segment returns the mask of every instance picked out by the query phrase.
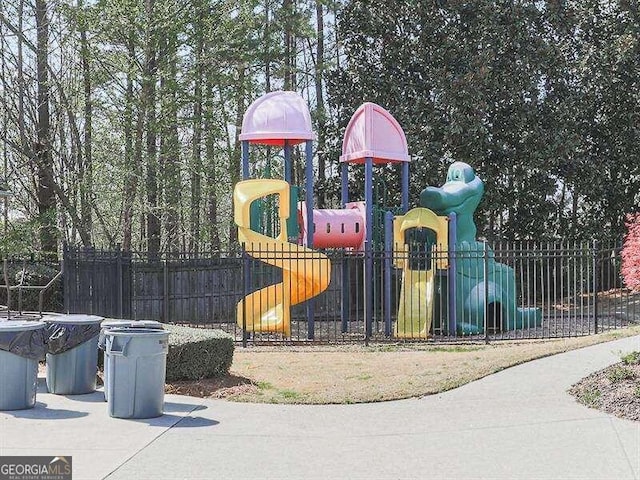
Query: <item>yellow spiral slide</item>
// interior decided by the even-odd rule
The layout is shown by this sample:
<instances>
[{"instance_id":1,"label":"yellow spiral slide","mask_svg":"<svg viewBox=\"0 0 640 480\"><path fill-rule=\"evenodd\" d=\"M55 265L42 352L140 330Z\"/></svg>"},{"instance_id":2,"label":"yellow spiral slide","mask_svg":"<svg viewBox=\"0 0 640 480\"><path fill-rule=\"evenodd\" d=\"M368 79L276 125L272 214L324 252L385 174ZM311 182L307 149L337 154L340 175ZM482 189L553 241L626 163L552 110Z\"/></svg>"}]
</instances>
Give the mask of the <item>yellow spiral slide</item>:
<instances>
[{"instance_id":1,"label":"yellow spiral slide","mask_svg":"<svg viewBox=\"0 0 640 480\"><path fill-rule=\"evenodd\" d=\"M248 332L261 332L280 333L287 337L291 335L290 314L291 306L301 303L325 291L329 285L331 269L331 263L327 256L311 249L288 242L286 221L289 217L289 204L290 186L287 181L272 179L255 179L238 182L234 190L234 220L238 228L238 239L244 247L247 254L265 263L282 269L283 282L263 288L250 294L237 304L237 324ZM250 229L250 207L252 202L271 194L279 195L279 212L280 232L277 238L268 237Z\"/></svg>"}]
</instances>

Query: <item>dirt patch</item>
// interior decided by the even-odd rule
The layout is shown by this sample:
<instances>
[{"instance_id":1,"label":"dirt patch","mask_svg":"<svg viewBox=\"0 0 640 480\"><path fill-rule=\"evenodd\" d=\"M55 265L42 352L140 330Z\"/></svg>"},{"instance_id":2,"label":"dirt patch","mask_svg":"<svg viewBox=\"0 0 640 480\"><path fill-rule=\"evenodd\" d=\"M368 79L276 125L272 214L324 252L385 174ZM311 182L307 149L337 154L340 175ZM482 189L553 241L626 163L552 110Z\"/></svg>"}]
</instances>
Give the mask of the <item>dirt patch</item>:
<instances>
[{"instance_id":1,"label":"dirt patch","mask_svg":"<svg viewBox=\"0 0 640 480\"><path fill-rule=\"evenodd\" d=\"M638 351L623 357L624 361L597 372L585 378L571 388L568 392L576 397L577 401L589 407L598 409L619 417L637 421L640 421L640 355Z\"/></svg>"},{"instance_id":2,"label":"dirt patch","mask_svg":"<svg viewBox=\"0 0 640 480\"><path fill-rule=\"evenodd\" d=\"M219 398L226 398L232 396L251 394L259 388L249 379L235 375L229 375L224 377L194 381L174 381L165 385L165 393L192 396L196 397Z\"/></svg>"}]
</instances>

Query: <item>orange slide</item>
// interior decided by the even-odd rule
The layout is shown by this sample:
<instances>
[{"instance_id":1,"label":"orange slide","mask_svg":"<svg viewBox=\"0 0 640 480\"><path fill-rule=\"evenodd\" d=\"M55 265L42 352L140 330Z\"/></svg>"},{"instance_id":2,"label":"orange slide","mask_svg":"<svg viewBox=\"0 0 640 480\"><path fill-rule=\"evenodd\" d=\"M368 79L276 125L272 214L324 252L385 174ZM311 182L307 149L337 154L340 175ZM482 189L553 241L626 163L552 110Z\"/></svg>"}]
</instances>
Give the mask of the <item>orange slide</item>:
<instances>
[{"instance_id":1,"label":"orange slide","mask_svg":"<svg viewBox=\"0 0 640 480\"><path fill-rule=\"evenodd\" d=\"M327 289L330 280L331 264L327 256L311 249L288 242L286 222L289 216L289 204L290 186L287 181L272 179L255 179L238 182L234 190L234 220L238 228L238 237L248 255L283 270L283 282L262 288L250 294L237 304L237 324L248 332L261 332L280 333L287 337L291 335L290 316L290 307L320 294ZM279 210L280 232L277 238L268 237L250 229L250 207L252 202L270 194L279 194Z\"/></svg>"}]
</instances>

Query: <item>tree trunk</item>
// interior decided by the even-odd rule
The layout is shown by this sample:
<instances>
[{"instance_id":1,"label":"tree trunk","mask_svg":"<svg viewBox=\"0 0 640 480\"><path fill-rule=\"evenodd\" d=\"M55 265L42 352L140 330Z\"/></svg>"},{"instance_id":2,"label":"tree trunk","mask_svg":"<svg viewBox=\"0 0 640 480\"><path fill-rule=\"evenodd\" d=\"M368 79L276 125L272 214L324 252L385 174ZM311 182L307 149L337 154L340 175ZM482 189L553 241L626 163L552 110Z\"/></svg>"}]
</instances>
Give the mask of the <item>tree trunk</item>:
<instances>
[{"instance_id":1,"label":"tree trunk","mask_svg":"<svg viewBox=\"0 0 640 480\"><path fill-rule=\"evenodd\" d=\"M213 110L213 82L208 78L206 87L207 109L208 114L205 117L205 156L207 163L207 228L209 235L211 252L219 252L221 246L220 241L218 222L217 195L217 185L219 181L218 177L215 147L218 140L218 131L215 127L211 113Z\"/></svg>"},{"instance_id":2,"label":"tree trunk","mask_svg":"<svg viewBox=\"0 0 640 480\"><path fill-rule=\"evenodd\" d=\"M34 149L37 177L37 201L40 224L40 238L41 248L44 252L57 253L57 215L55 198L53 168L50 140L49 83L48 76L48 24L46 0L35 0L35 7L37 36L36 53L37 96L38 100L37 111L37 124L36 141Z\"/></svg>"},{"instance_id":3,"label":"tree trunk","mask_svg":"<svg viewBox=\"0 0 640 480\"><path fill-rule=\"evenodd\" d=\"M325 151L326 137L326 116L323 92L324 58L324 21L323 6L320 0L316 0L317 47L316 52L316 59L315 80L317 131L318 133L317 150L318 162L318 185L317 196L318 208L325 208L326 198L326 155Z\"/></svg>"},{"instance_id":4,"label":"tree trunk","mask_svg":"<svg viewBox=\"0 0 640 480\"><path fill-rule=\"evenodd\" d=\"M144 118L144 113L139 113L134 146L134 134L133 111L134 105L133 76L132 72L136 59L133 33L130 33L127 42L129 68L127 73L125 101L124 127L125 151L124 165L125 177L123 205L123 232L122 249L130 252L132 245L132 235L133 209L138 185L139 165L141 158L141 141L143 124L140 120Z\"/></svg>"},{"instance_id":5,"label":"tree trunk","mask_svg":"<svg viewBox=\"0 0 640 480\"><path fill-rule=\"evenodd\" d=\"M283 41L284 45L284 90L296 90L295 60L295 48L294 19L294 14L295 0L283 0L282 6L284 17L284 37Z\"/></svg>"},{"instance_id":6,"label":"tree trunk","mask_svg":"<svg viewBox=\"0 0 640 480\"><path fill-rule=\"evenodd\" d=\"M201 208L201 198L202 192L201 183L202 161L202 105L203 64L204 36L203 32L204 24L204 8L200 5L198 9L195 27L195 68L194 83L192 157L190 181L191 187L190 210L190 229L189 250L195 252L199 251Z\"/></svg>"},{"instance_id":7,"label":"tree trunk","mask_svg":"<svg viewBox=\"0 0 640 480\"><path fill-rule=\"evenodd\" d=\"M246 68L244 64L238 65L238 80L236 94L236 112L234 148L233 152L230 158L229 171L230 169L230 180L233 189L240 178L241 150L241 145L239 139L239 135L245 108L245 90ZM237 228L232 218L229 227L229 241L231 247L237 242Z\"/></svg>"},{"instance_id":8,"label":"tree trunk","mask_svg":"<svg viewBox=\"0 0 640 480\"><path fill-rule=\"evenodd\" d=\"M265 59L264 57L265 67L265 89L266 93L271 92L271 51L270 47L271 41L270 34L271 36L270 11L271 6L269 0L265 0L265 17L263 41L264 47L264 51Z\"/></svg>"},{"instance_id":9,"label":"tree trunk","mask_svg":"<svg viewBox=\"0 0 640 480\"><path fill-rule=\"evenodd\" d=\"M160 155L162 172L161 178L164 189L165 232L168 251L175 252L179 250L179 221L180 189L179 149L177 99L176 94L177 84L176 80L177 72L177 36L175 30L165 32L163 54L159 56L164 60L161 78L161 122L162 126L161 149Z\"/></svg>"},{"instance_id":10,"label":"tree trunk","mask_svg":"<svg viewBox=\"0 0 640 480\"><path fill-rule=\"evenodd\" d=\"M82 73L84 94L84 132L83 130L84 155L80 155L80 161L78 165L79 182L80 190L80 217L83 224L81 228L88 232L89 238L91 243L92 221L93 183L92 159L92 90L89 51L87 37L86 24L82 10L83 7L82 0L77 0L78 9L83 17L80 23L80 41Z\"/></svg>"},{"instance_id":11,"label":"tree trunk","mask_svg":"<svg viewBox=\"0 0 640 480\"><path fill-rule=\"evenodd\" d=\"M155 20L155 0L145 0L145 8L148 24L146 35L144 74L142 93L142 100L144 105L146 134L145 142L146 148L146 188L147 202L146 229L147 249L150 257L156 257L160 250L161 225L158 212L157 149L156 143L157 139L156 110L156 85L157 69L156 46L157 38Z\"/></svg>"},{"instance_id":12,"label":"tree trunk","mask_svg":"<svg viewBox=\"0 0 640 480\"><path fill-rule=\"evenodd\" d=\"M25 96L26 92L24 75L23 24L24 0L20 0L18 4L18 35L16 36L17 50L17 66L18 112L18 127L20 134L20 140L22 151L32 157L32 147L29 142L26 132L25 111Z\"/></svg>"}]
</instances>

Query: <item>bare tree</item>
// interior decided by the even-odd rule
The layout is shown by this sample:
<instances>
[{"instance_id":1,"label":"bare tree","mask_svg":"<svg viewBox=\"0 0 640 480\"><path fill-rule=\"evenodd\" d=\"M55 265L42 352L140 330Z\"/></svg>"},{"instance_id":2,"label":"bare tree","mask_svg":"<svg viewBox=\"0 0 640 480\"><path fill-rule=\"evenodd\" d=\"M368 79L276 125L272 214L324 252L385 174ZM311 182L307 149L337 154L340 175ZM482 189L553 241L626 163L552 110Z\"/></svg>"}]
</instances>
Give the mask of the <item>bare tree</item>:
<instances>
[{"instance_id":1,"label":"bare tree","mask_svg":"<svg viewBox=\"0 0 640 480\"><path fill-rule=\"evenodd\" d=\"M41 249L46 252L57 252L57 214L54 185L53 166L50 139L50 122L49 99L50 94L48 68L48 45L49 25L47 15L47 0L35 0L35 11L37 34L36 56L37 70L37 117L36 140L34 148L34 157L37 173L37 193L38 209L41 223L40 234Z\"/></svg>"}]
</instances>

